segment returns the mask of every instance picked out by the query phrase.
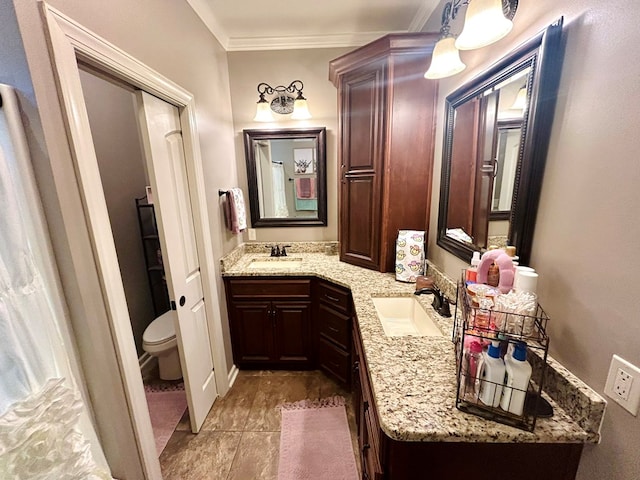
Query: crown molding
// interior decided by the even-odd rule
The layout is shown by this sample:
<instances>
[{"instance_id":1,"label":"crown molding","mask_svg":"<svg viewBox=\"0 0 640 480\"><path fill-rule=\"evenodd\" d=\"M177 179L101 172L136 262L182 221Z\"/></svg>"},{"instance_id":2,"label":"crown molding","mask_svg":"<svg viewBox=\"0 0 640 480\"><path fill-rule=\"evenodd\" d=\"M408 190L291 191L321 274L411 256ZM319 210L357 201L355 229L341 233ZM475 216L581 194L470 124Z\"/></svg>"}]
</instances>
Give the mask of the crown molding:
<instances>
[{"instance_id":1,"label":"crown molding","mask_svg":"<svg viewBox=\"0 0 640 480\"><path fill-rule=\"evenodd\" d=\"M208 1L206 0L187 0L187 2L204 23L205 25L216 38L225 50L228 50L230 39L225 30L217 19Z\"/></svg>"},{"instance_id":2,"label":"crown molding","mask_svg":"<svg viewBox=\"0 0 640 480\"><path fill-rule=\"evenodd\" d=\"M230 38L228 44L227 51L282 50L293 49L327 48L350 47L358 47L366 44L390 33L403 33L401 32L370 32L338 34L318 35L294 36L272 37L238 37Z\"/></svg>"},{"instance_id":3,"label":"crown molding","mask_svg":"<svg viewBox=\"0 0 640 480\"><path fill-rule=\"evenodd\" d=\"M421 32L425 25L437 6L439 2L422 2L421 5L414 16L408 28L408 32Z\"/></svg>"}]
</instances>

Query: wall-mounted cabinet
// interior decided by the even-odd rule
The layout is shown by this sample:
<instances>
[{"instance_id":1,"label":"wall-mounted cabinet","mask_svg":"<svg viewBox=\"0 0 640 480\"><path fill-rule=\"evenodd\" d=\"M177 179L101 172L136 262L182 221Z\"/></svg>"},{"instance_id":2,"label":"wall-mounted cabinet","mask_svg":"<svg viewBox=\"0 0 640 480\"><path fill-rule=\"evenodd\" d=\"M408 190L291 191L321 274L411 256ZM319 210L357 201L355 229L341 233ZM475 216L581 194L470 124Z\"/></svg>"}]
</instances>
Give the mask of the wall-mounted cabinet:
<instances>
[{"instance_id":1,"label":"wall-mounted cabinet","mask_svg":"<svg viewBox=\"0 0 640 480\"><path fill-rule=\"evenodd\" d=\"M426 80L423 76L439 35L429 33L388 35L330 62L330 79L338 90L339 130L339 223L340 257L342 261L381 271L393 271L395 267L395 240L400 229L428 230L429 223L437 90L437 82Z\"/></svg>"}]
</instances>

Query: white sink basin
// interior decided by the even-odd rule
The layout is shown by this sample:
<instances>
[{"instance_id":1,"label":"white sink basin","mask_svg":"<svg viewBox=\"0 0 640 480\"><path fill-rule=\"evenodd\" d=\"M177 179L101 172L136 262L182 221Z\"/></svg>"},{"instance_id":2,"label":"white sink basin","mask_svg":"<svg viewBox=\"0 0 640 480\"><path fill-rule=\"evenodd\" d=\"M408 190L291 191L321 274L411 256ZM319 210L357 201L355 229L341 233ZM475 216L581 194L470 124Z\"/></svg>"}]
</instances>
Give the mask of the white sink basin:
<instances>
[{"instance_id":1,"label":"white sink basin","mask_svg":"<svg viewBox=\"0 0 640 480\"><path fill-rule=\"evenodd\" d=\"M385 333L388 336L443 336L442 332L427 313L415 297L372 297L373 302Z\"/></svg>"},{"instance_id":2,"label":"white sink basin","mask_svg":"<svg viewBox=\"0 0 640 480\"><path fill-rule=\"evenodd\" d=\"M285 269L294 269L300 267L302 264L302 258L284 257L280 257L278 258L260 260L256 259L252 260L248 267L251 269L282 270Z\"/></svg>"}]
</instances>

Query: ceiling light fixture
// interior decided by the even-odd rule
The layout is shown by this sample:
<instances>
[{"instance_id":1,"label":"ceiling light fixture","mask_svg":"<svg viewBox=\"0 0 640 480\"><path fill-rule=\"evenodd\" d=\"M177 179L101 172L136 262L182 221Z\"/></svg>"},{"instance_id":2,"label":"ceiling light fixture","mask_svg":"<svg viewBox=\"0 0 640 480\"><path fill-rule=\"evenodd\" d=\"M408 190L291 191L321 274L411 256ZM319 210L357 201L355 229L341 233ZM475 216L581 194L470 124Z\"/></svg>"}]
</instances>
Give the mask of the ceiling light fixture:
<instances>
[{"instance_id":1,"label":"ceiling light fixture","mask_svg":"<svg viewBox=\"0 0 640 480\"><path fill-rule=\"evenodd\" d=\"M311 118L308 108L307 101L303 94L303 82L299 80L294 80L287 86L281 85L272 87L266 83L258 83L257 90L259 94L254 121L263 122L275 121L272 112L280 114L292 114L291 118L295 120L302 120ZM270 102L264 96L273 96ZM293 94L297 94L294 98Z\"/></svg>"},{"instance_id":2,"label":"ceiling light fixture","mask_svg":"<svg viewBox=\"0 0 640 480\"><path fill-rule=\"evenodd\" d=\"M424 76L428 79L438 79L454 75L464 70L467 66L460 60L459 51L482 47L494 42L505 36L512 28L511 20L515 14L519 0L452 0L444 5L441 21L440 38L433 49L431 64ZM467 6L465 21L462 33L456 39L454 35L450 33L450 22L455 19L460 10L463 6Z\"/></svg>"}]
</instances>

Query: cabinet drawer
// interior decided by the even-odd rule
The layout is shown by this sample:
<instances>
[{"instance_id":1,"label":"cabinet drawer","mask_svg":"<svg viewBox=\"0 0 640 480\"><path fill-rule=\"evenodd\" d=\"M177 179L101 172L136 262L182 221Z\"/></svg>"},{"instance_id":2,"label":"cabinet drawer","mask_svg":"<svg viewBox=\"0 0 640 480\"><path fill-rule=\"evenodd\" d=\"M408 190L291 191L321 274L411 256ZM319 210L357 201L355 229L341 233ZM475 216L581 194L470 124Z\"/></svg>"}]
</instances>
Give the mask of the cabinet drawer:
<instances>
[{"instance_id":1,"label":"cabinet drawer","mask_svg":"<svg viewBox=\"0 0 640 480\"><path fill-rule=\"evenodd\" d=\"M251 299L276 298L309 298L311 294L311 279L285 279L281 280L249 279L228 279L229 294L235 299L242 299L246 300Z\"/></svg>"},{"instance_id":2,"label":"cabinet drawer","mask_svg":"<svg viewBox=\"0 0 640 480\"><path fill-rule=\"evenodd\" d=\"M318 304L318 326L320 334L329 339L345 350L349 350L350 344L350 317L337 312L333 309L323 304Z\"/></svg>"},{"instance_id":3,"label":"cabinet drawer","mask_svg":"<svg viewBox=\"0 0 640 480\"><path fill-rule=\"evenodd\" d=\"M335 376L339 380L345 384L349 384L350 372L350 354L338 348L323 338L320 338L318 348L318 357L319 365L322 369L326 370Z\"/></svg>"},{"instance_id":4,"label":"cabinet drawer","mask_svg":"<svg viewBox=\"0 0 640 480\"><path fill-rule=\"evenodd\" d=\"M332 285L321 281L318 286L318 297L321 303L322 302L346 313L349 313L351 304L350 297L350 292L341 288Z\"/></svg>"}]
</instances>

